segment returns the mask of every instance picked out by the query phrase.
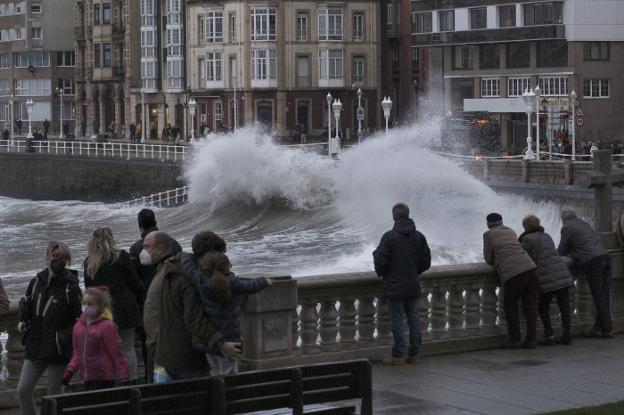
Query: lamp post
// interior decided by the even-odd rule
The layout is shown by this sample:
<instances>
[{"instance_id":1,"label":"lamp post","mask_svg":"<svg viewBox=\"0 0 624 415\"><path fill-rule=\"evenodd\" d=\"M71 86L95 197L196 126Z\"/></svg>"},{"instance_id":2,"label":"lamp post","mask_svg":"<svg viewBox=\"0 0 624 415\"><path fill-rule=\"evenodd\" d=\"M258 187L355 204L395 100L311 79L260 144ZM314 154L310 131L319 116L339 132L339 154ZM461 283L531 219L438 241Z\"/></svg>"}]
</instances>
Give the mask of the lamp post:
<instances>
[{"instance_id":1,"label":"lamp post","mask_svg":"<svg viewBox=\"0 0 624 415\"><path fill-rule=\"evenodd\" d=\"M326 97L326 100L328 108L328 155L331 155L331 148L330 144L331 138L331 109L332 97L329 91Z\"/></svg>"},{"instance_id":2,"label":"lamp post","mask_svg":"<svg viewBox=\"0 0 624 415\"><path fill-rule=\"evenodd\" d=\"M34 104L34 103L31 98L27 100L26 104L28 115L28 133L27 138L33 139L32 130L32 112Z\"/></svg>"},{"instance_id":3,"label":"lamp post","mask_svg":"<svg viewBox=\"0 0 624 415\"><path fill-rule=\"evenodd\" d=\"M525 91L522 96L523 100L526 105L527 115L528 120L527 123L527 150L524 157L525 160L531 160L535 159L535 155L532 150L531 123L531 117L535 96L533 89L529 90L528 85Z\"/></svg>"},{"instance_id":4,"label":"lamp post","mask_svg":"<svg viewBox=\"0 0 624 415\"><path fill-rule=\"evenodd\" d=\"M141 128L142 126L141 133L141 143L145 143L146 142L145 138L146 132L145 118L146 120L145 111L145 90L143 87L141 90L141 101L142 105L141 114Z\"/></svg>"},{"instance_id":5,"label":"lamp post","mask_svg":"<svg viewBox=\"0 0 624 415\"><path fill-rule=\"evenodd\" d=\"M541 89L537 85L533 92L534 92L537 112L536 110L536 159L540 161L540 133L541 135L540 128L540 108L541 102L540 104Z\"/></svg>"},{"instance_id":6,"label":"lamp post","mask_svg":"<svg viewBox=\"0 0 624 415\"><path fill-rule=\"evenodd\" d=\"M388 123L390 115L392 104L390 97L386 97L382 100L381 104L383 109L385 120L385 132L387 136L388 130Z\"/></svg>"},{"instance_id":7,"label":"lamp post","mask_svg":"<svg viewBox=\"0 0 624 415\"><path fill-rule=\"evenodd\" d=\"M59 123L60 127L59 138L61 141L63 138L63 92L64 92L62 87L57 87L56 89L59 94L60 108Z\"/></svg>"},{"instance_id":8,"label":"lamp post","mask_svg":"<svg viewBox=\"0 0 624 415\"><path fill-rule=\"evenodd\" d=\"M196 101L192 96L191 98L188 102L188 106L190 114L191 122L191 140L193 141L195 138L195 128L194 130L195 124L195 113L197 105Z\"/></svg>"},{"instance_id":9,"label":"lamp post","mask_svg":"<svg viewBox=\"0 0 624 415\"><path fill-rule=\"evenodd\" d=\"M554 134L553 129L554 118L553 120L554 114L553 105L549 103L548 106L548 142L549 156L549 160L552 160L552 156L553 136Z\"/></svg>"},{"instance_id":10,"label":"lamp post","mask_svg":"<svg viewBox=\"0 0 624 415\"><path fill-rule=\"evenodd\" d=\"M9 101L10 107L10 137L11 145L13 145L14 141L14 99L15 97L13 93L11 93Z\"/></svg>"},{"instance_id":11,"label":"lamp post","mask_svg":"<svg viewBox=\"0 0 624 415\"><path fill-rule=\"evenodd\" d=\"M358 143L359 145L361 141L362 131L362 121L360 115L359 117L359 112L360 112L362 108L361 103L362 92L361 88L358 88L357 92L358 102L358 130Z\"/></svg>"},{"instance_id":12,"label":"lamp post","mask_svg":"<svg viewBox=\"0 0 624 415\"><path fill-rule=\"evenodd\" d=\"M576 138L575 133L575 108L577 99L577 95L574 90L570 93L569 97L571 109L571 118L570 116L571 121L572 155L572 161L575 161L576 157L576 147L575 142Z\"/></svg>"},{"instance_id":13,"label":"lamp post","mask_svg":"<svg viewBox=\"0 0 624 415\"><path fill-rule=\"evenodd\" d=\"M332 107L336 123L336 131L335 136L330 147L331 148L330 152L333 157L337 156L340 146L339 122L341 109L342 109L342 105L341 100L337 99L333 101Z\"/></svg>"}]
</instances>

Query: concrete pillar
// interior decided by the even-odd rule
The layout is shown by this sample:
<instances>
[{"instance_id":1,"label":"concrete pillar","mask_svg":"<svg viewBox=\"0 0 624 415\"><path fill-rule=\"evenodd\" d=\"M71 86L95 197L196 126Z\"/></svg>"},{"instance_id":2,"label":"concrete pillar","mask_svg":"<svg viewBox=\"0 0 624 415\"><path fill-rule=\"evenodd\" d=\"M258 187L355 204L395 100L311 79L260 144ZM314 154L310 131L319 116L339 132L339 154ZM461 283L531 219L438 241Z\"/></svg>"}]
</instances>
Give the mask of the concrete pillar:
<instances>
[{"instance_id":1,"label":"concrete pillar","mask_svg":"<svg viewBox=\"0 0 624 415\"><path fill-rule=\"evenodd\" d=\"M114 115L115 129L115 133L119 133L121 129L121 126L123 122L121 111L121 86L118 84L114 84Z\"/></svg>"},{"instance_id":2,"label":"concrete pillar","mask_svg":"<svg viewBox=\"0 0 624 415\"><path fill-rule=\"evenodd\" d=\"M105 101L106 103L105 94L106 88L103 84L99 88L99 133L104 135L106 126L105 111Z\"/></svg>"},{"instance_id":3,"label":"concrete pillar","mask_svg":"<svg viewBox=\"0 0 624 415\"><path fill-rule=\"evenodd\" d=\"M255 115L254 103L253 100L252 93L246 90L243 95L244 101L244 125L254 125Z\"/></svg>"},{"instance_id":4,"label":"concrete pillar","mask_svg":"<svg viewBox=\"0 0 624 415\"><path fill-rule=\"evenodd\" d=\"M251 370L288 366L295 363L295 356L293 352L293 343L292 320L297 308L297 282L289 277L276 277L274 281L274 285L254 295L249 296L242 309L241 322L241 328L245 344L243 348L243 357Z\"/></svg>"},{"instance_id":5,"label":"concrete pillar","mask_svg":"<svg viewBox=\"0 0 624 415\"><path fill-rule=\"evenodd\" d=\"M86 120L86 135L89 136L94 133L93 128L93 123L95 119L95 86L92 84L88 83L86 89L86 95L87 99L86 100L87 109Z\"/></svg>"},{"instance_id":6,"label":"concrete pillar","mask_svg":"<svg viewBox=\"0 0 624 415\"><path fill-rule=\"evenodd\" d=\"M275 110L275 116L276 124L274 127L275 129L274 133L279 136L285 136L289 134L287 120L289 115L286 108L287 105L286 100L286 95L285 91L278 91L275 96L276 97Z\"/></svg>"}]
</instances>

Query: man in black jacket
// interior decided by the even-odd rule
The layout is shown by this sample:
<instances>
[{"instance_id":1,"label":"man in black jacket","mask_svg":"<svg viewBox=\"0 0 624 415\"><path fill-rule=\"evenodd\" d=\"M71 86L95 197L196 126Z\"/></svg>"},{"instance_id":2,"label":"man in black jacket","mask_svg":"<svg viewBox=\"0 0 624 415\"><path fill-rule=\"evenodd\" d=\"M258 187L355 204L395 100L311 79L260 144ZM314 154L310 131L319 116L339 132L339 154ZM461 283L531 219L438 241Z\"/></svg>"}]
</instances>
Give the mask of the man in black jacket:
<instances>
[{"instance_id":1,"label":"man in black jacket","mask_svg":"<svg viewBox=\"0 0 624 415\"><path fill-rule=\"evenodd\" d=\"M397 203L392 209L394 228L383 235L377 249L373 252L375 272L384 279L384 295L390 314L394 344L391 358L382 360L385 365L401 365L407 363L418 363L417 355L421 341L418 310L418 299L421 289L418 275L430 268L431 260L430 250L424 235L416 230L413 220L409 218L409 207L402 203ZM410 345L407 358L405 358L405 341L403 331L405 316L409 324Z\"/></svg>"}]
</instances>

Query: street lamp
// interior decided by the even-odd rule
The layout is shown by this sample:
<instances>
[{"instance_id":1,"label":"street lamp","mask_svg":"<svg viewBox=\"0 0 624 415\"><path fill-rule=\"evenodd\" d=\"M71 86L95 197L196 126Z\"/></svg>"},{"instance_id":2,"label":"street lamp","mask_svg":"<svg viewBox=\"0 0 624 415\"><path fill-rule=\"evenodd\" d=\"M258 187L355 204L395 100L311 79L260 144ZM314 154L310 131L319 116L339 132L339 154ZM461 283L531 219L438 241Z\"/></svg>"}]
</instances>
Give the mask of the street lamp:
<instances>
[{"instance_id":1,"label":"street lamp","mask_svg":"<svg viewBox=\"0 0 624 415\"><path fill-rule=\"evenodd\" d=\"M340 145L339 124L340 114L342 107L341 100L337 99L333 101L332 107L333 111L336 122L336 134L334 138L331 142L330 149L331 147L330 154L335 157L338 153Z\"/></svg>"},{"instance_id":2,"label":"street lamp","mask_svg":"<svg viewBox=\"0 0 624 415\"><path fill-rule=\"evenodd\" d=\"M390 115L392 104L392 102L389 96L383 99L381 103L383 109L385 120L385 130L387 136L388 128L388 122Z\"/></svg>"},{"instance_id":3,"label":"street lamp","mask_svg":"<svg viewBox=\"0 0 624 415\"><path fill-rule=\"evenodd\" d=\"M576 157L576 147L575 142L576 138L575 131L575 126L576 122L575 117L575 108L577 100L577 95L574 90L570 93L569 98L571 109L571 115L570 120L571 118L572 151L572 161L575 161Z\"/></svg>"},{"instance_id":4,"label":"street lamp","mask_svg":"<svg viewBox=\"0 0 624 415\"><path fill-rule=\"evenodd\" d=\"M59 139L63 140L63 92L64 92L62 87L57 87L56 89L59 95L60 105L60 113L59 120L60 128Z\"/></svg>"},{"instance_id":5,"label":"street lamp","mask_svg":"<svg viewBox=\"0 0 624 415\"><path fill-rule=\"evenodd\" d=\"M361 141L362 131L362 125L361 118L363 118L359 115L362 110L361 102L362 92L361 88L358 88L357 92L358 102L358 108L357 110L358 114L357 119L358 117L358 143L359 145Z\"/></svg>"},{"instance_id":6,"label":"street lamp","mask_svg":"<svg viewBox=\"0 0 624 415\"><path fill-rule=\"evenodd\" d=\"M540 161L540 104L541 106L540 100L541 90L538 85L534 90L535 100L537 108L536 117L536 159Z\"/></svg>"},{"instance_id":7,"label":"street lamp","mask_svg":"<svg viewBox=\"0 0 624 415\"><path fill-rule=\"evenodd\" d=\"M14 99L15 97L13 93L11 93L9 101L10 107L10 133L11 145L13 145L14 141L14 104L15 100Z\"/></svg>"},{"instance_id":8,"label":"street lamp","mask_svg":"<svg viewBox=\"0 0 624 415\"><path fill-rule=\"evenodd\" d=\"M529 90L528 85L522 96L523 101L526 105L527 117L528 118L527 125L527 150L524 157L525 160L531 160L535 159L535 155L532 150L531 123L531 114L532 114L535 96L533 89Z\"/></svg>"},{"instance_id":9,"label":"street lamp","mask_svg":"<svg viewBox=\"0 0 624 415\"><path fill-rule=\"evenodd\" d=\"M31 139L33 138L32 131L32 112L34 104L34 103L31 98L27 100L26 105L28 116L28 133L27 138Z\"/></svg>"},{"instance_id":10,"label":"street lamp","mask_svg":"<svg viewBox=\"0 0 624 415\"><path fill-rule=\"evenodd\" d=\"M331 155L331 148L330 144L331 136L331 109L332 97L329 91L326 97L326 100L328 108L328 155Z\"/></svg>"},{"instance_id":11,"label":"street lamp","mask_svg":"<svg viewBox=\"0 0 624 415\"><path fill-rule=\"evenodd\" d=\"M191 98L188 102L188 106L191 118L191 140L195 139L194 133L195 135L195 128L194 130L195 124L195 113L197 105L196 101L192 96Z\"/></svg>"}]
</instances>

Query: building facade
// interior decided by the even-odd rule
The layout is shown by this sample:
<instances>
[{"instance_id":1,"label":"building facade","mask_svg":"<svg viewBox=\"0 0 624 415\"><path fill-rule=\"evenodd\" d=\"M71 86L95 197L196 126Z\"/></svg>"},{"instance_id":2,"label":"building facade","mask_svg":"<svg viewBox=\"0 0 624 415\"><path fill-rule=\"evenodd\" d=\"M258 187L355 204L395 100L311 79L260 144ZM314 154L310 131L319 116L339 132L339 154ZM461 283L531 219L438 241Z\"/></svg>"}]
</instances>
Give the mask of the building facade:
<instances>
[{"instance_id":1,"label":"building facade","mask_svg":"<svg viewBox=\"0 0 624 415\"><path fill-rule=\"evenodd\" d=\"M327 93L342 101L340 125L352 138L358 124L356 114L358 104L357 89L362 89L362 105L366 111L362 128L378 126L381 108L380 57L379 2L364 1L320 2L299 1L254 3L235 1L214 2L188 1L186 33L187 52L186 73L192 94L198 105L193 127L197 132L205 126L213 130L225 127L230 129L262 123L274 136L294 136L297 128L309 135L321 135L325 131L328 120ZM332 112L332 124L335 129L335 120Z\"/></svg>"},{"instance_id":2,"label":"building facade","mask_svg":"<svg viewBox=\"0 0 624 415\"><path fill-rule=\"evenodd\" d=\"M76 98L75 105L76 121L75 134L81 136L95 134L113 133L118 134L129 124L133 114L132 101L132 91L140 87L140 57L139 50L140 32L139 3L131 0L74 0L74 30L72 36L75 40L76 72Z\"/></svg>"},{"instance_id":3,"label":"building facade","mask_svg":"<svg viewBox=\"0 0 624 415\"><path fill-rule=\"evenodd\" d=\"M528 88L540 87L540 136L554 143L571 139L571 123L575 122L576 144L583 141L606 142L623 138L624 120L617 115L624 101L624 2L613 0L520 1L508 0L474 1L470 0L450 0L445 2L412 1L412 46L419 50L421 81L424 93L442 98L444 105L439 109L454 116L465 111L489 112L491 117L500 127L500 142L503 150L518 151L526 146L527 128L526 104L522 102L522 94ZM570 95L573 90L578 95L573 116Z\"/></svg>"},{"instance_id":4,"label":"building facade","mask_svg":"<svg viewBox=\"0 0 624 415\"><path fill-rule=\"evenodd\" d=\"M75 91L74 74L75 57L73 47L73 27L58 25L66 16L66 11L72 9L74 0L35 0L7 1L1 0L0 5L0 120L3 130L12 128L16 134L27 135L29 117L26 106L28 99L34 102L30 119L34 130L43 130L45 120L50 121L49 134L59 134L61 122L69 129L73 128L74 120L74 108L73 104ZM22 128L16 128L20 123Z\"/></svg>"}]
</instances>

